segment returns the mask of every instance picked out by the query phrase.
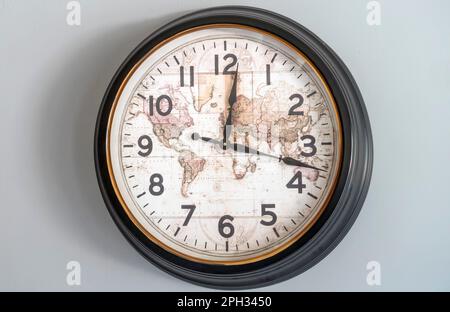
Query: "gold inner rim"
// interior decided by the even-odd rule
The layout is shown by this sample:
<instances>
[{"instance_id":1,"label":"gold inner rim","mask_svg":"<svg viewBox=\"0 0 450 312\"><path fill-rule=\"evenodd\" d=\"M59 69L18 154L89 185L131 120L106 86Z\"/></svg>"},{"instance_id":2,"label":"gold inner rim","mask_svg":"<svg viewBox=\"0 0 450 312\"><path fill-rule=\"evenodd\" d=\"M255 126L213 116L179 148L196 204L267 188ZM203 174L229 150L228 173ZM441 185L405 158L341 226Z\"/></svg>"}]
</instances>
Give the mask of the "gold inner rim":
<instances>
[{"instance_id":1,"label":"gold inner rim","mask_svg":"<svg viewBox=\"0 0 450 312\"><path fill-rule=\"evenodd\" d=\"M108 173L115 193L121 205L128 217L139 230L152 242L167 251L182 258L199 263L222 265L242 265L257 262L271 257L281 252L293 244L305 234L318 220L327 206L333 194L339 177L342 160L342 130L340 118L335 100L324 78L320 72L307 56L290 43L279 37L269 32L254 27L243 25L229 23L231 24L211 24L195 27L178 33L162 41L145 54L146 55L139 60L128 73L122 82L114 99L108 119L107 130L107 140L106 149ZM112 167L110 151L110 139L112 122L116 109L118 100L122 93L130 78L141 64L155 51L167 43L179 37L192 32L211 28L238 28L245 29L265 35L269 36L285 45L294 51L303 58L317 76L324 87L327 94L331 100L334 111L337 129L336 128L338 157L335 176L332 181L331 185L326 198L319 210L306 226L293 237L278 247L261 255L241 260L231 260L229 261L204 259L185 254L163 243L146 230L134 216L125 202L118 188Z\"/></svg>"}]
</instances>

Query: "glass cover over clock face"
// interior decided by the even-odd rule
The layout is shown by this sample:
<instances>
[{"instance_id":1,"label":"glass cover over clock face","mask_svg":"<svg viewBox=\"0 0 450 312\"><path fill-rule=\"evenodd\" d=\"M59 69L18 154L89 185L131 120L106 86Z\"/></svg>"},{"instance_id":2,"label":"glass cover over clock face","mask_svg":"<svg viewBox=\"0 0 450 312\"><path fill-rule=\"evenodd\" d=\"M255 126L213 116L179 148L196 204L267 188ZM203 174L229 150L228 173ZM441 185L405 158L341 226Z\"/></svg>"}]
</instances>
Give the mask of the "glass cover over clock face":
<instances>
[{"instance_id":1,"label":"glass cover over clock face","mask_svg":"<svg viewBox=\"0 0 450 312\"><path fill-rule=\"evenodd\" d=\"M303 235L321 215L333 192L340 169L342 136L337 108L325 82L312 63L295 48L274 35L253 28L234 25L212 25L197 28L178 34L154 48L134 67L123 84L112 109L108 127L108 167L115 191L130 220L154 243L179 256L197 262L227 264L251 263L271 256L285 249Z\"/></svg>"}]
</instances>

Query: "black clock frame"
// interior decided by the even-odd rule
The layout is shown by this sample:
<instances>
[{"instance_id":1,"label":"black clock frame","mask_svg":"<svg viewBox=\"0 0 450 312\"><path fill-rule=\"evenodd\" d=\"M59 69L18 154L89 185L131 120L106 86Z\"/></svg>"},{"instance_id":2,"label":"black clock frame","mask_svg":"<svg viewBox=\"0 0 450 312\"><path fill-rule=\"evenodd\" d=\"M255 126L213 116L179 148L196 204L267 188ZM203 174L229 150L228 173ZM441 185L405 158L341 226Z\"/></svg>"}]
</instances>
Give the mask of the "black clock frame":
<instances>
[{"instance_id":1,"label":"black clock frame","mask_svg":"<svg viewBox=\"0 0 450 312\"><path fill-rule=\"evenodd\" d=\"M339 57L322 41L311 32L296 22L278 14L257 8L237 6L226 6L202 10L181 17L157 30L142 42L127 58L117 71L111 82L103 99L96 124L94 150L96 171L100 189L107 207L118 228L136 250L149 261L165 271L182 279L208 287L227 289L240 289L266 286L285 280L301 273L312 267L329 254L343 238L353 224L358 215L368 191L372 171L373 155L372 137L369 120L361 94L351 74ZM107 130L109 114L117 93L122 82L135 64L144 57L149 50L164 40L180 32L191 28L211 24L238 24L254 27L271 33L287 41L305 54L321 73L328 84L337 104L341 120L343 135L343 161L337 185L328 205L318 220L302 237L289 247L272 257L258 262L233 266L198 263L181 258L167 251L150 241L129 219L116 196L108 173L106 155Z\"/></svg>"}]
</instances>

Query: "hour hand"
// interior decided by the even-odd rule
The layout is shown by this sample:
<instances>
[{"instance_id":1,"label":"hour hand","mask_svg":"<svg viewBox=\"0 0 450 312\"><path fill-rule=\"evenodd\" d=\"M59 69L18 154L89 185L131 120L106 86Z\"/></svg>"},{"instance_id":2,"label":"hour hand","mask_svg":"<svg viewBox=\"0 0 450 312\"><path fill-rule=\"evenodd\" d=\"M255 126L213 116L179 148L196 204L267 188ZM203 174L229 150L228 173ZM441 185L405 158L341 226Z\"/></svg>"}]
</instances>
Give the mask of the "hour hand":
<instances>
[{"instance_id":1,"label":"hour hand","mask_svg":"<svg viewBox=\"0 0 450 312\"><path fill-rule=\"evenodd\" d=\"M300 161L290 157L281 157L280 155L280 161L288 165L298 166L300 167L314 169L320 171L326 171L326 170L318 168Z\"/></svg>"},{"instance_id":2,"label":"hour hand","mask_svg":"<svg viewBox=\"0 0 450 312\"><path fill-rule=\"evenodd\" d=\"M218 140L216 140L212 138L200 136L198 133L195 132L191 134L191 136L192 140L196 141L197 140L201 140L205 142L208 142L214 144L221 144L223 143Z\"/></svg>"},{"instance_id":3,"label":"hour hand","mask_svg":"<svg viewBox=\"0 0 450 312\"><path fill-rule=\"evenodd\" d=\"M223 146L226 148L224 149L232 150L249 154L258 154L259 156L260 152L258 150L251 148L242 144L237 143L233 143L227 142L230 144ZM209 137L200 136L198 133L192 133L191 137L193 141L194 140L202 140L202 141L218 145L222 145L223 142L220 141ZM262 155L265 153L261 153Z\"/></svg>"},{"instance_id":4,"label":"hour hand","mask_svg":"<svg viewBox=\"0 0 450 312\"><path fill-rule=\"evenodd\" d=\"M276 159L280 162L282 162L287 165L297 166L300 167L314 169L320 171L326 171L295 159L291 157L283 157L282 155L278 156L262 152L258 150L242 144L237 143L233 143L225 147L225 149L231 149L238 152L242 152L248 154L252 154L269 157L275 159ZM220 141L212 138L200 136L198 133L192 133L191 138L194 140L202 140L202 141L218 145L223 144Z\"/></svg>"}]
</instances>

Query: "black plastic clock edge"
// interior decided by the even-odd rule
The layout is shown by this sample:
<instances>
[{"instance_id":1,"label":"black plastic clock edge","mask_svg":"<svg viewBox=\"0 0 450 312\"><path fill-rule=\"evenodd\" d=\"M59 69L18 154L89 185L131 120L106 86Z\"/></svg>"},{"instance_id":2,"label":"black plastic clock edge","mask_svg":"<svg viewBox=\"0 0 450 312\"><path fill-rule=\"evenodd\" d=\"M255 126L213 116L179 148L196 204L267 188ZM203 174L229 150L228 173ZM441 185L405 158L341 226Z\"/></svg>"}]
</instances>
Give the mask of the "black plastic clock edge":
<instances>
[{"instance_id":1,"label":"black plastic clock edge","mask_svg":"<svg viewBox=\"0 0 450 312\"><path fill-rule=\"evenodd\" d=\"M337 55L323 42L303 26L283 16L258 8L235 6L225 6L198 11L181 17L157 30L140 44L129 56L116 73L108 88L102 103L96 124L94 150L95 164L98 181L105 203L114 221L122 233L141 255L165 271L182 279L204 286L223 289L243 289L267 286L288 279L305 271L316 264L332 251L343 238L354 222L361 208L368 190L372 170L373 156L372 138L369 121L362 97L356 84L349 71ZM207 265L187 262L169 253L152 243L141 234L126 216L121 208L110 183L106 166L106 130L108 113L121 82L130 70L135 61L141 59L150 46L182 30L201 25L215 23L236 23L260 28L271 32L283 38L296 46L311 59L323 74L335 97L340 111L344 134L344 157L342 174L333 198L322 217L308 233L301 245L296 243L281 254L255 265L246 266L250 269L235 273L228 267Z\"/></svg>"}]
</instances>

